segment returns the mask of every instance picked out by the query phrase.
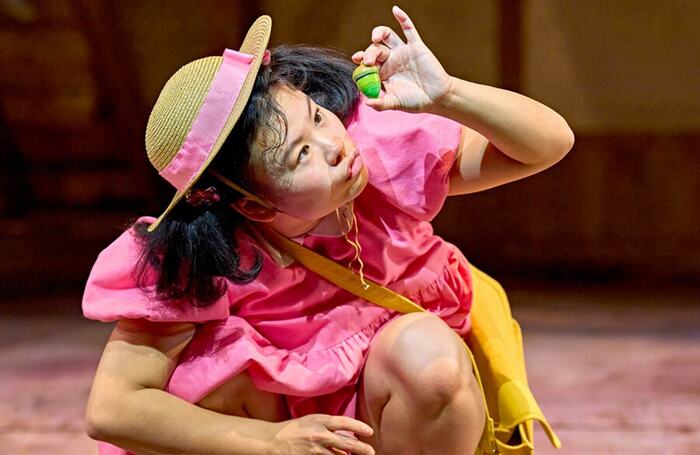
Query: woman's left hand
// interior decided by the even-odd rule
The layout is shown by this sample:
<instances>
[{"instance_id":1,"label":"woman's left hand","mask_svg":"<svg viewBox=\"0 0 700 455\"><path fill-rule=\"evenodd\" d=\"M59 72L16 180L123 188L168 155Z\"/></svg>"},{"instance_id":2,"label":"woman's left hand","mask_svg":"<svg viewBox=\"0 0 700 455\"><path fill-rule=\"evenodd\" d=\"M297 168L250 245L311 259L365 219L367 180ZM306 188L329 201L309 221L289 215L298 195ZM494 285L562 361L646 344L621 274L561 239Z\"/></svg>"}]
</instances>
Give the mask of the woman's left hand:
<instances>
[{"instance_id":1,"label":"woman's left hand","mask_svg":"<svg viewBox=\"0 0 700 455\"><path fill-rule=\"evenodd\" d=\"M394 5L392 12L399 23L406 38L406 43L390 28L386 26L375 27L372 32L372 44L364 51L358 51L351 57L354 63L368 66L375 65L379 68L379 73L385 93L378 98L366 100L368 105L378 110L395 109L411 112L425 112L431 110L448 94L451 84L451 79L438 60L423 42L411 20L405 12Z\"/></svg>"}]
</instances>

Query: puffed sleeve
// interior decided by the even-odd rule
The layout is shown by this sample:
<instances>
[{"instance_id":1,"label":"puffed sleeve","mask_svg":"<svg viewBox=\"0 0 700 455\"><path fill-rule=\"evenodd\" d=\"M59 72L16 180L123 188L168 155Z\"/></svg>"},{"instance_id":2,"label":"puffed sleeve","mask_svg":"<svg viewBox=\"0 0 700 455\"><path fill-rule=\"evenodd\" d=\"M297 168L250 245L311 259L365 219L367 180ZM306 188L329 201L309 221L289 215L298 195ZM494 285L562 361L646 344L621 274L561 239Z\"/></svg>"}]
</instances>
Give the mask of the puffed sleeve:
<instances>
[{"instance_id":1,"label":"puffed sleeve","mask_svg":"<svg viewBox=\"0 0 700 455\"><path fill-rule=\"evenodd\" d=\"M430 221L441 209L449 190L449 174L459 147L461 137L462 125L449 119L436 115L421 113L409 113L391 110L377 111L365 104L363 97L355 115L346 128L369 170L369 183L383 193L391 203L419 220Z\"/></svg>"},{"instance_id":2,"label":"puffed sleeve","mask_svg":"<svg viewBox=\"0 0 700 455\"><path fill-rule=\"evenodd\" d=\"M225 319L229 316L229 298L226 293L215 302L204 308L198 308L185 301L157 301L148 291L154 289L155 278L153 274L147 279L145 292L137 286L134 274L141 250L139 241L132 227L124 232L99 254L88 278L83 295L82 304L83 313L86 318L106 322L114 321L123 318L144 318L152 321L171 322L201 322ZM154 222L156 218L142 217L138 221Z\"/></svg>"}]
</instances>

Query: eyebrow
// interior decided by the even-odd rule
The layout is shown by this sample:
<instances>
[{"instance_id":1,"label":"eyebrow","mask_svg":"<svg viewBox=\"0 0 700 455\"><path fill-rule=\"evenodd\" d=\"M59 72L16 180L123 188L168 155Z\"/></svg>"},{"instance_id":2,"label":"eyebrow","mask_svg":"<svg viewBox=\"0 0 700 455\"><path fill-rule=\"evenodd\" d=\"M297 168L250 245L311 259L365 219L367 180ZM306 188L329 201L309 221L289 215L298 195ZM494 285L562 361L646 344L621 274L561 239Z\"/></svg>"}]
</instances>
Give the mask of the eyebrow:
<instances>
[{"instance_id":1,"label":"eyebrow","mask_svg":"<svg viewBox=\"0 0 700 455\"><path fill-rule=\"evenodd\" d=\"M296 138L292 142L286 149L283 158L283 163L288 163L289 155L299 141L300 141L301 137L300 136ZM310 97L306 96L307 106L307 118L311 118L311 112L312 110Z\"/></svg>"}]
</instances>

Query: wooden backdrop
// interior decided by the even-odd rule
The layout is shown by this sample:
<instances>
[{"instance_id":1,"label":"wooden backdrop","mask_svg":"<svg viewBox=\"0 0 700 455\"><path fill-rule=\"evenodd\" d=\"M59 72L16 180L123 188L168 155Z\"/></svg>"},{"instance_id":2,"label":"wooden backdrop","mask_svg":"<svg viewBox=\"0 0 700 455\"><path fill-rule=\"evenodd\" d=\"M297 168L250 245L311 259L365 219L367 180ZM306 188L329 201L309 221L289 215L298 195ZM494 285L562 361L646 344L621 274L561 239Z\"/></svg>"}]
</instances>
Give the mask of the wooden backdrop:
<instances>
[{"instance_id":1,"label":"wooden backdrop","mask_svg":"<svg viewBox=\"0 0 700 455\"><path fill-rule=\"evenodd\" d=\"M700 155L700 30L700 4L693 1L605 0L569 1L547 0L457 1L431 2L404 0L399 4L412 16L424 39L451 74L473 81L515 90L553 107L567 119L576 133L576 145L567 158L547 172L491 191L450 199L435 223L436 231L460 247L473 262L504 279L582 280L589 282L630 279L668 283L700 281ZM267 13L273 17L273 42L311 43L341 48L350 53L367 45L372 27L381 24L395 26L388 1L198 1L0 0L0 291L21 292L81 286L96 255L134 216L159 213L173 192L160 181L144 156L143 137L148 112L165 80L181 65L199 56L220 54L224 47L237 47L247 26L258 14Z\"/></svg>"}]
</instances>

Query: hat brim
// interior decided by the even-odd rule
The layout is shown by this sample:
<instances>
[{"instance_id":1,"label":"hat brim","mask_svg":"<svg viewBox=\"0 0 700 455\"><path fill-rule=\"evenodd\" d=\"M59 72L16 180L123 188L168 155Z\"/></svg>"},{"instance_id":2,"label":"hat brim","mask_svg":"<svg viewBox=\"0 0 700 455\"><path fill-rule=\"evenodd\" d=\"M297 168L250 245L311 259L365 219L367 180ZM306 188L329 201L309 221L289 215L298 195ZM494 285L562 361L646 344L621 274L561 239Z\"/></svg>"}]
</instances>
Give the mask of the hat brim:
<instances>
[{"instance_id":1,"label":"hat brim","mask_svg":"<svg viewBox=\"0 0 700 455\"><path fill-rule=\"evenodd\" d=\"M254 55L250 70L243 82L241 89L229 115L212 148L211 152L199 170L183 189L177 191L167 208L148 228L148 232L153 232L203 174L216 156L241 115L251 95L255 80L259 71L264 53L267 48L271 32L272 22L271 17L267 15L261 15L250 27L238 52Z\"/></svg>"}]
</instances>

